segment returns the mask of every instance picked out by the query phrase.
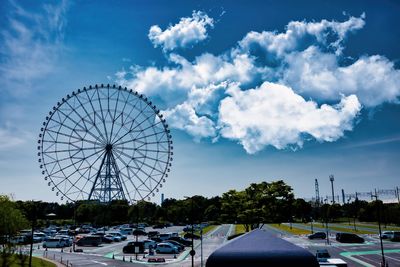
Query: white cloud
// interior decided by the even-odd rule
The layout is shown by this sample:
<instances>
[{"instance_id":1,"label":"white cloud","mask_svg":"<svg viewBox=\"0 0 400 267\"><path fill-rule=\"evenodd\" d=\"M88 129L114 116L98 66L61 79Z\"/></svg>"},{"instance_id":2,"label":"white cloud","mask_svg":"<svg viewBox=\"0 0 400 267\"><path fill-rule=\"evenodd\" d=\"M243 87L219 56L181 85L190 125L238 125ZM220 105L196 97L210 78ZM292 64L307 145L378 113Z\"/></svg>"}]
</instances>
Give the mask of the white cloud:
<instances>
[{"instance_id":1,"label":"white cloud","mask_svg":"<svg viewBox=\"0 0 400 267\"><path fill-rule=\"evenodd\" d=\"M55 64L55 60L62 44L63 30L65 24L64 15L67 5L65 1L52 5L43 5L40 13L30 13L18 4L11 1L10 4L12 8L7 19L7 25L0 31L1 41L1 45L0 54L2 58L0 65L0 78L5 85L12 93L17 94L26 93L33 82L46 76L53 71Z\"/></svg>"},{"instance_id":2,"label":"white cloud","mask_svg":"<svg viewBox=\"0 0 400 267\"><path fill-rule=\"evenodd\" d=\"M286 68L282 75L281 79L282 83L289 85L302 95L308 96L321 101L332 100L339 100L342 95L347 95L356 94L362 104L367 107L373 107L386 102L391 103L397 103L400 92L400 71L395 69L393 63L386 58L380 55L370 56L364 56L347 66L339 66L338 59L335 55L327 53L322 53L317 47L310 47L304 51L292 53L286 56Z\"/></svg>"},{"instance_id":3,"label":"white cloud","mask_svg":"<svg viewBox=\"0 0 400 267\"><path fill-rule=\"evenodd\" d=\"M188 93L193 87L200 88L204 88L212 84L217 84L228 81L232 81L244 84L252 82L265 71L254 64L253 58L246 54L238 54L233 57L226 55L217 56L207 53L205 53L200 56L196 57L192 63L181 56L174 54L169 55L170 63L175 66L162 68L152 67L142 68L137 66L131 67L130 71L121 71L116 74L117 78L117 83L130 88L135 88L138 92L143 93L149 96L157 96L164 100L170 107L182 102L188 97Z\"/></svg>"},{"instance_id":4,"label":"white cloud","mask_svg":"<svg viewBox=\"0 0 400 267\"><path fill-rule=\"evenodd\" d=\"M161 46L164 51L169 51L173 50L177 48L184 48L190 46L199 42L207 38L207 28L212 28L214 25L214 20L207 15L203 12L199 11L193 11L192 17L185 17L180 19L179 23L174 25L170 25L167 29L163 31L158 25L154 25L150 28L148 36L151 41L155 47Z\"/></svg>"},{"instance_id":5,"label":"white cloud","mask_svg":"<svg viewBox=\"0 0 400 267\"><path fill-rule=\"evenodd\" d=\"M274 146L278 149L283 149L290 145L302 146L305 136L311 136L319 141L334 141L343 136L345 131L353 130L353 120L361 110L361 106L355 95L344 97L337 106L332 106L324 104L319 107L315 102L305 100L300 96L293 92L291 88L282 85L265 82L258 88L243 91L238 88L232 88L227 91L232 95L221 101L219 112L219 123L221 128L221 135L226 138L237 140L242 144L245 150L249 153L254 153L261 150L268 145Z\"/></svg>"},{"instance_id":6,"label":"white cloud","mask_svg":"<svg viewBox=\"0 0 400 267\"><path fill-rule=\"evenodd\" d=\"M319 44L327 48L331 47L334 49L336 54L340 54L342 50L341 44L345 38L350 32L361 29L365 24L365 14L362 14L360 18L350 17L346 22L340 22L324 20L317 22L293 21L288 24L285 33L280 33L268 31L258 32L249 32L239 43L240 50L250 51L254 45L257 45L269 53L272 53L277 56L281 57L290 52L302 50L312 44Z\"/></svg>"},{"instance_id":7,"label":"white cloud","mask_svg":"<svg viewBox=\"0 0 400 267\"><path fill-rule=\"evenodd\" d=\"M247 152L253 153L270 145L280 149L287 147L301 147L305 140L311 139L332 142L343 136L345 132L353 129L353 121L363 107L370 108L386 103L397 103L400 95L400 75L393 62L381 55L365 56L351 60L344 55L345 41L351 33L363 28L365 24L365 14L358 17L350 17L342 22L323 20L317 22L291 21L282 33L274 31L250 32L236 46L222 54L216 55L206 52L189 61L184 57L175 53L168 54L168 64L163 67L153 66L147 67L133 66L127 71L123 70L117 73L117 82L161 101L163 108L172 127L186 131L197 139L210 137L215 141L219 136L236 140L243 145ZM166 30L175 31L186 23L179 23ZM260 118L261 114L267 116L265 121ZM168 50L176 47L174 42Z\"/></svg>"}]
</instances>

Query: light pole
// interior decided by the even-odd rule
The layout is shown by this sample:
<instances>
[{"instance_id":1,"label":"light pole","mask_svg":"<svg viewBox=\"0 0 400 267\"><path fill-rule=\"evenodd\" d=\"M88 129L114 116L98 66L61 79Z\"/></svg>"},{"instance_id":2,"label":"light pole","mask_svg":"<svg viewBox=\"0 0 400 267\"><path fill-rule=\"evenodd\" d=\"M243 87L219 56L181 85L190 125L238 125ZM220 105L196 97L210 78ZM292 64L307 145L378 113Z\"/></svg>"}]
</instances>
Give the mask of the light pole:
<instances>
[{"instance_id":1,"label":"light pole","mask_svg":"<svg viewBox=\"0 0 400 267\"><path fill-rule=\"evenodd\" d=\"M191 201L191 234L191 249L190 253L191 257L191 266L194 267L194 258L195 254L194 245L194 230L193 213L193 197L184 196L184 198L192 200Z\"/></svg>"},{"instance_id":2,"label":"light pole","mask_svg":"<svg viewBox=\"0 0 400 267\"><path fill-rule=\"evenodd\" d=\"M326 207L325 221L326 233L327 242L328 246L330 244L329 237L328 219L328 214L329 204L327 204L328 200L327 198L324 200L326 205L325 207Z\"/></svg>"},{"instance_id":3,"label":"light pole","mask_svg":"<svg viewBox=\"0 0 400 267\"><path fill-rule=\"evenodd\" d=\"M380 216L380 202L378 202L378 196L375 188L375 195L372 195L371 193L371 198L375 198L376 204L377 204L378 216L378 223L379 231L380 243L382 259L382 266L386 266L386 262L384 253L382 237L381 229Z\"/></svg>"},{"instance_id":4,"label":"light pole","mask_svg":"<svg viewBox=\"0 0 400 267\"><path fill-rule=\"evenodd\" d=\"M334 189L333 183L334 181L334 177L335 176L331 175L329 177L331 183L332 197L332 204L335 204Z\"/></svg>"}]
</instances>

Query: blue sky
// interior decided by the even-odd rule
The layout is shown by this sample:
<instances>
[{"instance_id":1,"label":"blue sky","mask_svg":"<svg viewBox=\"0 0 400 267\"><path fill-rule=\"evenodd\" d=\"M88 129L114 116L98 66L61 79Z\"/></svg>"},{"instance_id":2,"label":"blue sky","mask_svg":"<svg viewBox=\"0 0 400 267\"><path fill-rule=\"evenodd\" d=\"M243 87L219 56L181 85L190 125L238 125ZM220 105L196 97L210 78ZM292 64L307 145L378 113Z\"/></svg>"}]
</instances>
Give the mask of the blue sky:
<instances>
[{"instance_id":1,"label":"blue sky","mask_svg":"<svg viewBox=\"0 0 400 267\"><path fill-rule=\"evenodd\" d=\"M394 1L321 1L118 1L75 1L48 2L2 1L0 5L0 81L0 193L14 194L17 199L59 200L47 186L40 173L36 154L37 138L42 121L54 104L71 91L96 83L114 83L129 87L147 95L163 111L171 128L174 142L174 160L171 174L161 191L168 197L180 198L186 195L216 196L232 188L242 189L254 182L282 179L294 188L297 197L310 197L314 195L314 179L319 178L321 195L329 194L329 174L335 174L337 191L343 187L346 192L369 191L375 188L390 189L399 185L400 111L399 100L400 90L399 51L400 34L398 13L400 5Z\"/></svg>"}]
</instances>

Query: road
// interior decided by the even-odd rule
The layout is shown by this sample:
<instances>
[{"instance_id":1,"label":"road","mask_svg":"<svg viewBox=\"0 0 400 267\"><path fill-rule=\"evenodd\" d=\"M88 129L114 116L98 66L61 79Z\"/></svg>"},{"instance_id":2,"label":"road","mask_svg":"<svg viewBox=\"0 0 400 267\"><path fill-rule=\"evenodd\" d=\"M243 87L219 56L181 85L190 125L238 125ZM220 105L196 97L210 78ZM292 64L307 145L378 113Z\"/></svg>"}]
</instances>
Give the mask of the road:
<instances>
[{"instance_id":1,"label":"road","mask_svg":"<svg viewBox=\"0 0 400 267\"><path fill-rule=\"evenodd\" d=\"M267 225L263 227L265 230L277 235L288 241L306 249L315 254L316 251L322 249L327 249L333 258L340 258L347 262L349 267L370 267L379 266L382 259L379 239L378 235L362 235L366 241L362 244L348 244L340 243L335 240L335 233L338 231L330 230L330 243L327 244L326 240L310 240L305 236L296 236L286 233L283 231L278 231ZM400 266L400 243L393 242L384 240L383 242L385 258L390 267ZM310 229L305 226L293 224L296 227L306 229ZM325 231L325 229L316 227L315 226L314 231Z\"/></svg>"}]
</instances>

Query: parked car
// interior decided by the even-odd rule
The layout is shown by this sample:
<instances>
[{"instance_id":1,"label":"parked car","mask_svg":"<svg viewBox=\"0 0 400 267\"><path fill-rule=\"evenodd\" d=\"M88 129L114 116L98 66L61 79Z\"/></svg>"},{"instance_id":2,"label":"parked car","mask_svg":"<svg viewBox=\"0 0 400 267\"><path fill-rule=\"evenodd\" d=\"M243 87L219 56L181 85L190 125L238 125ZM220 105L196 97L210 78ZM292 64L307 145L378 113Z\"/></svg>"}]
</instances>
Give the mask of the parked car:
<instances>
[{"instance_id":1,"label":"parked car","mask_svg":"<svg viewBox=\"0 0 400 267\"><path fill-rule=\"evenodd\" d=\"M170 243L169 243L161 242L163 243L158 243L156 249L156 253L178 253L179 251L179 249L175 246Z\"/></svg>"},{"instance_id":2,"label":"parked car","mask_svg":"<svg viewBox=\"0 0 400 267\"><path fill-rule=\"evenodd\" d=\"M42 243L43 248L61 248L66 246L64 241L63 238L59 237L55 237L53 238L48 238L45 242L44 240L43 245Z\"/></svg>"},{"instance_id":3,"label":"parked car","mask_svg":"<svg viewBox=\"0 0 400 267\"><path fill-rule=\"evenodd\" d=\"M393 237L389 240L395 242L399 242L400 240L400 233L399 231L395 231L393 234Z\"/></svg>"},{"instance_id":4,"label":"parked car","mask_svg":"<svg viewBox=\"0 0 400 267\"><path fill-rule=\"evenodd\" d=\"M138 229L134 229L132 232L132 235L147 235L146 231L142 228L136 228Z\"/></svg>"},{"instance_id":5,"label":"parked car","mask_svg":"<svg viewBox=\"0 0 400 267\"><path fill-rule=\"evenodd\" d=\"M102 238L98 236L95 236L89 235L81 238L76 242L76 245L81 246L99 246L102 242Z\"/></svg>"},{"instance_id":6,"label":"parked car","mask_svg":"<svg viewBox=\"0 0 400 267\"><path fill-rule=\"evenodd\" d=\"M107 234L105 235L104 236L104 237L110 239L115 242L120 242L122 240L120 236L108 234Z\"/></svg>"},{"instance_id":7,"label":"parked car","mask_svg":"<svg viewBox=\"0 0 400 267\"><path fill-rule=\"evenodd\" d=\"M108 237L102 232L96 232L98 233L93 233L92 236L97 236L101 237L102 243L111 243L115 240L113 240L114 236L108 236Z\"/></svg>"},{"instance_id":8,"label":"parked car","mask_svg":"<svg viewBox=\"0 0 400 267\"><path fill-rule=\"evenodd\" d=\"M132 235L133 229L134 228L126 227L122 227L124 228L120 228L120 233L123 235Z\"/></svg>"},{"instance_id":9,"label":"parked car","mask_svg":"<svg viewBox=\"0 0 400 267\"><path fill-rule=\"evenodd\" d=\"M159 235L161 233L158 231L149 231L147 234L149 238L154 237Z\"/></svg>"},{"instance_id":10,"label":"parked car","mask_svg":"<svg viewBox=\"0 0 400 267\"><path fill-rule=\"evenodd\" d=\"M345 243L364 243L365 239L355 234L349 233L337 233L336 235L336 239L338 242Z\"/></svg>"},{"instance_id":11,"label":"parked car","mask_svg":"<svg viewBox=\"0 0 400 267\"><path fill-rule=\"evenodd\" d=\"M119 238L122 240L126 240L127 238L128 237L118 232L109 232L108 234L115 236L121 237Z\"/></svg>"},{"instance_id":12,"label":"parked car","mask_svg":"<svg viewBox=\"0 0 400 267\"><path fill-rule=\"evenodd\" d=\"M47 235L41 232L34 232L33 237L33 242L36 243L45 241L48 237Z\"/></svg>"},{"instance_id":13,"label":"parked car","mask_svg":"<svg viewBox=\"0 0 400 267\"><path fill-rule=\"evenodd\" d=\"M158 237L162 240L166 240L170 238L171 237L170 234L164 233L162 235L161 233Z\"/></svg>"},{"instance_id":14,"label":"parked car","mask_svg":"<svg viewBox=\"0 0 400 267\"><path fill-rule=\"evenodd\" d=\"M308 239L326 239L326 233L324 232L317 232L308 236Z\"/></svg>"},{"instance_id":15,"label":"parked car","mask_svg":"<svg viewBox=\"0 0 400 267\"><path fill-rule=\"evenodd\" d=\"M327 259L331 258L330 254L329 254L328 250L324 249L320 249L322 250L317 250L316 255L316 259L317 257L318 262L327 262Z\"/></svg>"},{"instance_id":16,"label":"parked car","mask_svg":"<svg viewBox=\"0 0 400 267\"><path fill-rule=\"evenodd\" d=\"M158 225L153 225L153 229L160 229L165 228L165 225L161 224L156 224Z\"/></svg>"},{"instance_id":17,"label":"parked car","mask_svg":"<svg viewBox=\"0 0 400 267\"><path fill-rule=\"evenodd\" d=\"M157 242L153 240L143 240L145 249L156 248L157 244Z\"/></svg>"},{"instance_id":18,"label":"parked car","mask_svg":"<svg viewBox=\"0 0 400 267\"><path fill-rule=\"evenodd\" d=\"M55 238L61 238L64 243L64 246L71 246L73 241L71 237L67 235L56 235Z\"/></svg>"},{"instance_id":19,"label":"parked car","mask_svg":"<svg viewBox=\"0 0 400 267\"><path fill-rule=\"evenodd\" d=\"M182 244L176 241L172 240L168 240L170 239L166 240L163 242L168 243L169 243L177 247L179 251L181 251L185 249L185 246Z\"/></svg>"},{"instance_id":20,"label":"parked car","mask_svg":"<svg viewBox=\"0 0 400 267\"><path fill-rule=\"evenodd\" d=\"M123 253L144 253L145 247L145 242L141 241L136 241L138 242L133 241L135 242L130 242L125 246L123 248ZM138 251L135 251L135 248L138 248Z\"/></svg>"},{"instance_id":21,"label":"parked car","mask_svg":"<svg viewBox=\"0 0 400 267\"><path fill-rule=\"evenodd\" d=\"M184 245L185 246L191 246L192 243L191 240L183 238L178 236L179 237L172 236L174 237L170 237L169 240L173 240L178 242Z\"/></svg>"},{"instance_id":22,"label":"parked car","mask_svg":"<svg viewBox=\"0 0 400 267\"><path fill-rule=\"evenodd\" d=\"M382 239L390 239L388 240L392 239L394 235L394 231L384 231L382 234Z\"/></svg>"}]
</instances>

